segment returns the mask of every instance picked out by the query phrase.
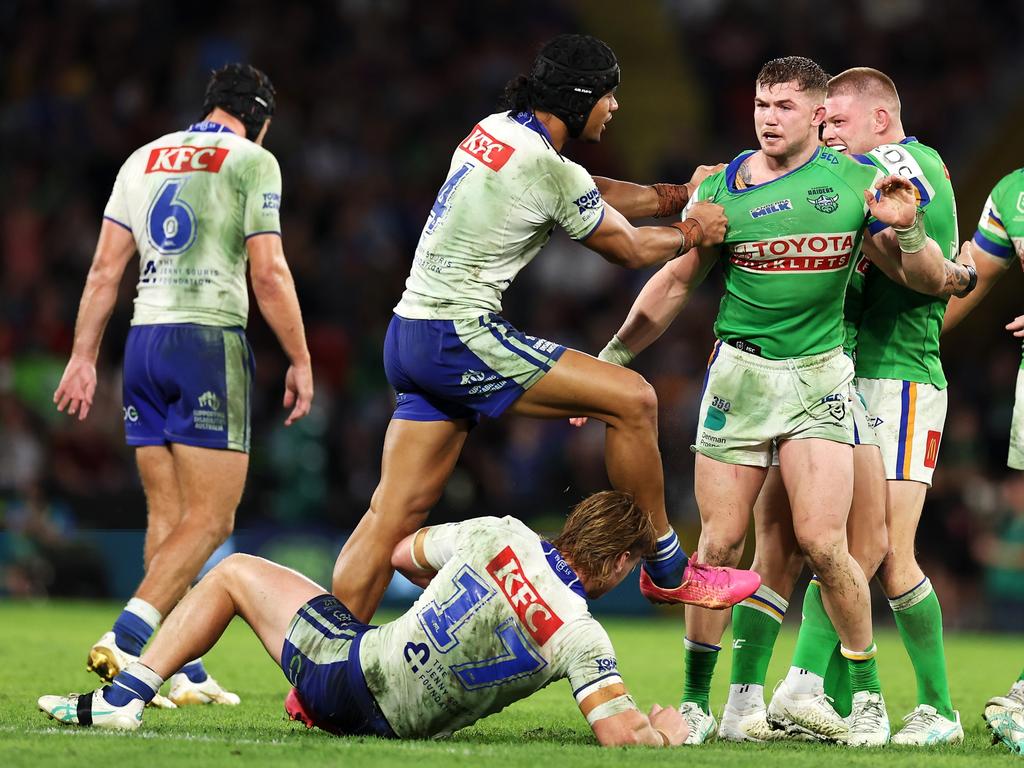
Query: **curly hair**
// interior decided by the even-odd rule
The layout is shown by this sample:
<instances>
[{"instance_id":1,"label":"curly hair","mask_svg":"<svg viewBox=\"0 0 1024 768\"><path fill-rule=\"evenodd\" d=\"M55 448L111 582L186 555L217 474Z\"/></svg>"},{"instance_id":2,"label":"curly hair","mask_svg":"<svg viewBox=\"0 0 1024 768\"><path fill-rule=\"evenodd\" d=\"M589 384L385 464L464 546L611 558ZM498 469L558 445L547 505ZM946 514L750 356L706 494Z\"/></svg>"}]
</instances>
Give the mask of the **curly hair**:
<instances>
[{"instance_id":1,"label":"curly hair","mask_svg":"<svg viewBox=\"0 0 1024 768\"><path fill-rule=\"evenodd\" d=\"M799 90L819 94L823 100L827 90L829 77L821 66L809 58L798 56L787 56L768 61L761 69L756 78L756 84L760 86L769 87L786 83L795 82Z\"/></svg>"}]
</instances>

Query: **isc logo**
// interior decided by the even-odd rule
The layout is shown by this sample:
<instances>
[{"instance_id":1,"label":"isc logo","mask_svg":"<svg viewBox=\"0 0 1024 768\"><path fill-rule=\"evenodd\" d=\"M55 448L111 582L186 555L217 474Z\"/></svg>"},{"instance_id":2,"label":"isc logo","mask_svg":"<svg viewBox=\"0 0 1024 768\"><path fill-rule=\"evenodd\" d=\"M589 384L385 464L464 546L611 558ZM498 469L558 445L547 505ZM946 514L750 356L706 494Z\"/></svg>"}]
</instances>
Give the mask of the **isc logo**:
<instances>
[{"instance_id":1,"label":"isc logo","mask_svg":"<svg viewBox=\"0 0 1024 768\"><path fill-rule=\"evenodd\" d=\"M150 173L160 172L169 173L176 173L202 171L214 173L218 173L229 151L226 147L215 147L179 146L158 148L151 150L145 172Z\"/></svg>"},{"instance_id":2,"label":"isc logo","mask_svg":"<svg viewBox=\"0 0 1024 768\"><path fill-rule=\"evenodd\" d=\"M477 158L485 165L495 171L500 170L515 151L513 147L500 143L477 124L469 135L458 147L464 151Z\"/></svg>"},{"instance_id":3,"label":"isc logo","mask_svg":"<svg viewBox=\"0 0 1024 768\"><path fill-rule=\"evenodd\" d=\"M515 611L528 632L542 647L563 624L562 620L555 614L523 574L521 565L511 548L507 546L487 565L487 570Z\"/></svg>"}]
</instances>

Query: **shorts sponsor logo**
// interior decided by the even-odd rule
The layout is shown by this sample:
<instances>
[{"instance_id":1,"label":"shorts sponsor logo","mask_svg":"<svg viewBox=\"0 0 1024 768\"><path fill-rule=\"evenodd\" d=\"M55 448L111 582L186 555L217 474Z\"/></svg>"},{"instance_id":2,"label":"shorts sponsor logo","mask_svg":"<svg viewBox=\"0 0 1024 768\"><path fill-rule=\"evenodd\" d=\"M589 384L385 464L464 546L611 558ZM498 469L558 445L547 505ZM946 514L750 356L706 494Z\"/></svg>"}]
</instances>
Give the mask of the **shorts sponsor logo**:
<instances>
[{"instance_id":1,"label":"shorts sponsor logo","mask_svg":"<svg viewBox=\"0 0 1024 768\"><path fill-rule=\"evenodd\" d=\"M602 199L599 190L595 187L583 195L572 201L578 208L578 213L583 214L589 210L594 210L600 207L602 203Z\"/></svg>"},{"instance_id":2,"label":"shorts sponsor logo","mask_svg":"<svg viewBox=\"0 0 1024 768\"><path fill-rule=\"evenodd\" d=\"M500 377L495 373L487 373L471 369L463 372L461 375L460 385L464 387L468 387L467 394L471 395L486 394L499 390L505 387L507 383L506 379Z\"/></svg>"},{"instance_id":3,"label":"shorts sponsor logo","mask_svg":"<svg viewBox=\"0 0 1024 768\"><path fill-rule=\"evenodd\" d=\"M532 347L537 350L544 353L552 353L557 351L559 344L535 337L527 336L526 339L530 342Z\"/></svg>"},{"instance_id":4,"label":"shorts sponsor logo","mask_svg":"<svg viewBox=\"0 0 1024 768\"><path fill-rule=\"evenodd\" d=\"M133 404L122 408L123 412L123 421L131 423L137 423L139 419L139 415L137 410Z\"/></svg>"},{"instance_id":5,"label":"shorts sponsor logo","mask_svg":"<svg viewBox=\"0 0 1024 768\"><path fill-rule=\"evenodd\" d=\"M847 411L847 397L841 393L833 393L822 398L821 403L827 406L830 414L836 421L844 421Z\"/></svg>"},{"instance_id":6,"label":"shorts sponsor logo","mask_svg":"<svg viewBox=\"0 0 1024 768\"><path fill-rule=\"evenodd\" d=\"M458 147L478 159L485 165L495 171L499 171L507 162L515 151L513 147L500 142L492 136L478 124L474 128L466 139Z\"/></svg>"},{"instance_id":7,"label":"shorts sponsor logo","mask_svg":"<svg viewBox=\"0 0 1024 768\"><path fill-rule=\"evenodd\" d=\"M873 416L869 415L868 420L868 424L873 428L877 428L882 425L884 421L881 417Z\"/></svg>"},{"instance_id":8,"label":"shorts sponsor logo","mask_svg":"<svg viewBox=\"0 0 1024 768\"><path fill-rule=\"evenodd\" d=\"M929 430L927 433L924 463L925 468L933 469L936 467L937 457L941 440L941 431Z\"/></svg>"},{"instance_id":9,"label":"shorts sponsor logo","mask_svg":"<svg viewBox=\"0 0 1024 768\"><path fill-rule=\"evenodd\" d=\"M784 199L774 202L768 203L753 209L750 212L751 217L755 219L768 215L784 211L792 210L792 204L790 199Z\"/></svg>"},{"instance_id":10,"label":"shorts sponsor logo","mask_svg":"<svg viewBox=\"0 0 1024 768\"><path fill-rule=\"evenodd\" d=\"M219 397L211 391L206 391L197 399L198 408L193 411L193 425L195 429L206 431L224 431L226 427L226 416L221 410L222 403Z\"/></svg>"},{"instance_id":11,"label":"shorts sponsor logo","mask_svg":"<svg viewBox=\"0 0 1024 768\"><path fill-rule=\"evenodd\" d=\"M523 573L522 566L511 547L506 546L485 567L519 618L521 623L533 639L542 646L548 642L558 629L562 627L563 622L540 595Z\"/></svg>"},{"instance_id":12,"label":"shorts sponsor logo","mask_svg":"<svg viewBox=\"0 0 1024 768\"><path fill-rule=\"evenodd\" d=\"M727 419L725 412L714 405L708 407L703 425L706 430L719 431L725 427Z\"/></svg>"},{"instance_id":13,"label":"shorts sponsor logo","mask_svg":"<svg viewBox=\"0 0 1024 768\"><path fill-rule=\"evenodd\" d=\"M760 241L738 243L732 246L730 261L735 267L751 272L820 272L837 271L847 268L850 262L854 245L854 233L811 233Z\"/></svg>"},{"instance_id":14,"label":"shorts sponsor logo","mask_svg":"<svg viewBox=\"0 0 1024 768\"><path fill-rule=\"evenodd\" d=\"M717 396L713 396L712 406L727 414L731 409L731 402Z\"/></svg>"},{"instance_id":15,"label":"shorts sponsor logo","mask_svg":"<svg viewBox=\"0 0 1024 768\"><path fill-rule=\"evenodd\" d=\"M218 173L229 152L227 148L219 147L179 146L181 147L164 147L151 150L148 160L145 173L174 173L205 172Z\"/></svg>"}]
</instances>

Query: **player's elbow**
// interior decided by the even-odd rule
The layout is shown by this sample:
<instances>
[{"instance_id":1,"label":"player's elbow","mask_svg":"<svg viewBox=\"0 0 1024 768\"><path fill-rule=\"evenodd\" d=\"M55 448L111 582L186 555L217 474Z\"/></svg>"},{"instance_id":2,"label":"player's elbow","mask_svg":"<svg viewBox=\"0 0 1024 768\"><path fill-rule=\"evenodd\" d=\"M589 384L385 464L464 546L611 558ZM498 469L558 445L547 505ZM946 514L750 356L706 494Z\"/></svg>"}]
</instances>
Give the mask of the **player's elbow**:
<instances>
[{"instance_id":1,"label":"player's elbow","mask_svg":"<svg viewBox=\"0 0 1024 768\"><path fill-rule=\"evenodd\" d=\"M282 269L280 265L272 264L261 269L253 268L250 273L253 291L257 298L262 300L275 298L285 292L290 282L290 274L286 267Z\"/></svg>"}]
</instances>

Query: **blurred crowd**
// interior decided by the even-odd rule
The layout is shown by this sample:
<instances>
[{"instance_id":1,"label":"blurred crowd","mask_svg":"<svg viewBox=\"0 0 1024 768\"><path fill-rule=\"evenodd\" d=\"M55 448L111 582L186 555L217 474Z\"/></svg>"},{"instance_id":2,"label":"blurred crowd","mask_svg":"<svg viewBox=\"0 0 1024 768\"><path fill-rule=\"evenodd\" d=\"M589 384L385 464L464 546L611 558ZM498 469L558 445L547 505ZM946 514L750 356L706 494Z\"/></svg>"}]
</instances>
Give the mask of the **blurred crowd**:
<instances>
[{"instance_id":1,"label":"blurred crowd","mask_svg":"<svg viewBox=\"0 0 1024 768\"><path fill-rule=\"evenodd\" d=\"M0 171L6 182L0 189L0 521L0 562L8 563L0 594L104 594L103 569L80 532L145 526L144 500L122 432L120 366L137 274L127 274L100 353L97 404L85 423L56 414L50 399L71 346L76 310L109 190L120 164L135 147L197 119L208 72L226 61L249 60L269 73L278 91L278 108L266 144L283 167L283 240L302 304L318 385L312 417L286 430L280 401L286 361L254 305L248 332L257 357L251 473L237 522L244 527L351 529L362 514L378 477L380 448L393 403L380 363L384 330L403 286L417 238L455 146L481 116L494 112L505 81L527 68L540 42L562 31L587 31L606 39L619 53L623 71L619 114L600 145L570 148L569 153L595 173L643 182L686 180L696 163L725 160L752 144L751 101L754 76L764 59L796 52L816 58L830 71L867 64L888 71L902 92L907 130L942 151L960 195L961 239L970 238L987 189L1021 159L991 152L1021 93L1014 53L1024 10L1015 2L994 2L985 14L958 2L871 0L828 6L807 2L699 0L616 2L345 0L303 3L71 0L4 3L0 9ZM953 625L1012 624L1011 612L985 609L1013 601L1024 617L1024 477L1004 467L1019 348L1003 330L996 297L952 337L944 360L951 383L949 418L920 536L921 560L939 589L947 618ZM552 529L572 502L606 485L601 426L509 419L484 422L474 433L435 517L439 520L482 514L515 514ZM506 294L504 315L521 329L595 354L617 328L648 273L626 273L558 235ZM657 388L661 406L660 432L670 511L691 545L697 534L689 444L721 284L714 274L667 335L636 364ZM652 101L665 119L647 125L626 115ZM643 88L646 82L667 84L664 98ZM76 578L61 577L69 562L79 564ZM649 135L668 136L651 149Z\"/></svg>"}]
</instances>

